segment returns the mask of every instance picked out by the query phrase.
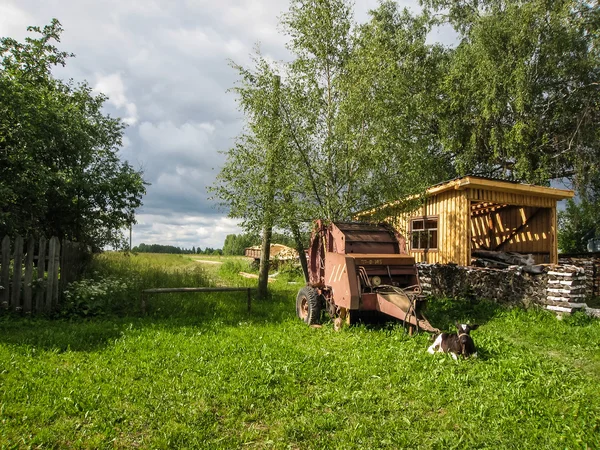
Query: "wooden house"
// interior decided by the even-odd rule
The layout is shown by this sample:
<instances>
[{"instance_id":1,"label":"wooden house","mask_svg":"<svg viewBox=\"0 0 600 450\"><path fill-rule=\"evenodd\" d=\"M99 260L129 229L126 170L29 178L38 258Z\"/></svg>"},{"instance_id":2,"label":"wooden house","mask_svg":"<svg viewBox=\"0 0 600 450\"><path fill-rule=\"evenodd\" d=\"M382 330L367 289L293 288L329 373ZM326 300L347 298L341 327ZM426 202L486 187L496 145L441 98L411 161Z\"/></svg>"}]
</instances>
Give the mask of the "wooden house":
<instances>
[{"instance_id":1,"label":"wooden house","mask_svg":"<svg viewBox=\"0 0 600 450\"><path fill-rule=\"evenodd\" d=\"M399 200L359 214L361 220L374 215L386 217L402 235L406 236L408 251L420 262L466 265L471 265L471 252L475 249L532 254L536 263L558 263L557 240L557 201L574 197L574 191L468 176L430 187L416 209L406 213L406 205L409 199Z\"/></svg>"}]
</instances>

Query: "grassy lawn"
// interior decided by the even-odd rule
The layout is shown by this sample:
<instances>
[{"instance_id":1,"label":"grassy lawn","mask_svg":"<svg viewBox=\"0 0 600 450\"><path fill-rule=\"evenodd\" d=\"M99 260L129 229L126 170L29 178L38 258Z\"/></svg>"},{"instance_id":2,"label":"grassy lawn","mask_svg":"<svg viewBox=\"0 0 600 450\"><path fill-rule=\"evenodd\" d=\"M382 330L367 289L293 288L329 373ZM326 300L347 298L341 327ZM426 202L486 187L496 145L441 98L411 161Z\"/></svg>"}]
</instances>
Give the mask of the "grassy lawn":
<instances>
[{"instance_id":1,"label":"grassy lawn","mask_svg":"<svg viewBox=\"0 0 600 450\"><path fill-rule=\"evenodd\" d=\"M456 362L446 355L428 355L429 335L407 336L398 325L350 327L336 333L330 323L318 329L308 327L295 318L294 301L298 285L289 284L289 277L277 277L269 301L254 301L252 313L246 313L244 294L192 294L156 296L149 301L149 316L142 317L136 314L137 296L124 309L128 314L52 320L0 317L0 448L284 448L361 448L600 448L600 321L577 316L560 321L544 311L506 310L483 301L473 305L432 299L428 316L434 325L450 330L454 319L482 324L473 334L480 358ZM158 287L223 283L239 286L256 283L235 275L247 264L240 259L209 267L195 261L205 256L143 255L131 256L105 255L97 267L95 277L116 276L137 280L127 291L130 297L139 286Z\"/></svg>"}]
</instances>

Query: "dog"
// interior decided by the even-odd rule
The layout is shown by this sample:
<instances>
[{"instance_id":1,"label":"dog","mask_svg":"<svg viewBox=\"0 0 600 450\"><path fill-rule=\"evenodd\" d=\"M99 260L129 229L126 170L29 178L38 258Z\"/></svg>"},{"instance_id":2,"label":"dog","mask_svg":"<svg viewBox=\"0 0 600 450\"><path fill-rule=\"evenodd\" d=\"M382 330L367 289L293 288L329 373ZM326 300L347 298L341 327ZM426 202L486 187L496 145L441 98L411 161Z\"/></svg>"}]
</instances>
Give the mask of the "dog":
<instances>
[{"instance_id":1,"label":"dog","mask_svg":"<svg viewBox=\"0 0 600 450\"><path fill-rule=\"evenodd\" d=\"M429 353L433 354L437 351L438 352L450 353L456 361L460 354L465 358L478 356L476 350L473 340L470 335L470 331L476 330L480 325L456 324L458 333L457 334L443 333L439 335L428 349Z\"/></svg>"}]
</instances>

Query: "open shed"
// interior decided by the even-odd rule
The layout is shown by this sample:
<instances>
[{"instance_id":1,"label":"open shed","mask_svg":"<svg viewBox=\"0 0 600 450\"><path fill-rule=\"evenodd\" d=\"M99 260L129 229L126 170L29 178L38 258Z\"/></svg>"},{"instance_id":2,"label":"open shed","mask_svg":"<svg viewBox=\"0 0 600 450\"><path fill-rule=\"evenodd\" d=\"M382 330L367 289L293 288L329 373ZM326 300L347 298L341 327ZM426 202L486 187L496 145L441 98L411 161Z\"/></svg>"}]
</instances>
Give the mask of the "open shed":
<instances>
[{"instance_id":1,"label":"open shed","mask_svg":"<svg viewBox=\"0 0 600 450\"><path fill-rule=\"evenodd\" d=\"M476 249L532 254L536 263L558 263L557 224L557 201L574 197L574 191L468 176L436 185L427 189L424 200L414 209L406 213L407 199L402 199L360 214L361 219L383 214L399 233L407 237L408 251L418 262L439 263L445 264L450 263L466 266L471 265L471 252Z\"/></svg>"}]
</instances>

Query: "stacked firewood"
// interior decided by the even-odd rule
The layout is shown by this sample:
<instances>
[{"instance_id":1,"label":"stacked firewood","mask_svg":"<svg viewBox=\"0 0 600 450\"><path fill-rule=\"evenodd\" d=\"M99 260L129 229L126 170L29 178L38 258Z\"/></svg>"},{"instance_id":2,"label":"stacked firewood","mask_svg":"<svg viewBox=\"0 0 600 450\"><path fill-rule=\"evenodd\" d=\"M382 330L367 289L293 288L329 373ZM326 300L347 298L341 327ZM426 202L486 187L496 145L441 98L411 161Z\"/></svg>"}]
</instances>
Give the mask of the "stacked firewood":
<instances>
[{"instance_id":1,"label":"stacked firewood","mask_svg":"<svg viewBox=\"0 0 600 450\"><path fill-rule=\"evenodd\" d=\"M523 271L521 267L512 267L508 269L499 269L472 267L465 267L454 265L429 264L419 263L418 267L421 286L425 295L444 296L466 299L483 298L503 304L527 306L545 300L546 274L532 275Z\"/></svg>"},{"instance_id":2,"label":"stacked firewood","mask_svg":"<svg viewBox=\"0 0 600 450\"><path fill-rule=\"evenodd\" d=\"M546 308L553 311L570 313L578 309L586 309L586 275L584 269L571 265L559 265L552 266L548 272L548 280L546 300Z\"/></svg>"},{"instance_id":3,"label":"stacked firewood","mask_svg":"<svg viewBox=\"0 0 600 450\"><path fill-rule=\"evenodd\" d=\"M571 256L561 256L558 262L562 265L574 265L584 269L586 276L586 294L589 296L600 296L600 255L596 254L589 254L591 255Z\"/></svg>"}]
</instances>

